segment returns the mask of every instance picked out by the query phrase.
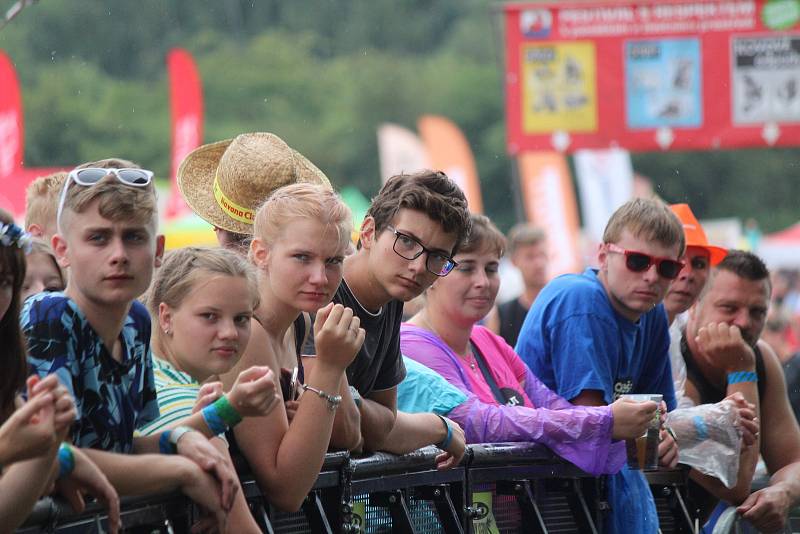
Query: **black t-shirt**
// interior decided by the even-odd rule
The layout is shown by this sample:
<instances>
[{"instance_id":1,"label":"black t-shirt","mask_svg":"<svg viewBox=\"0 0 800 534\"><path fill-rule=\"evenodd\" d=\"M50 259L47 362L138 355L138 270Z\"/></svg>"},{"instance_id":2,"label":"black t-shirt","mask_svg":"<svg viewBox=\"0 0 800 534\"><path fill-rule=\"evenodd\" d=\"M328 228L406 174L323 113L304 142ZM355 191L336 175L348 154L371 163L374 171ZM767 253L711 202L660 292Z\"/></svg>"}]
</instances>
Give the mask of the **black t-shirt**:
<instances>
[{"instance_id":1,"label":"black t-shirt","mask_svg":"<svg viewBox=\"0 0 800 534\"><path fill-rule=\"evenodd\" d=\"M519 302L517 297L498 306L498 313L500 325L500 330L499 335L504 338L507 344L512 347L516 346L518 336L523 323L528 312L528 308L523 307Z\"/></svg>"},{"instance_id":2,"label":"black t-shirt","mask_svg":"<svg viewBox=\"0 0 800 534\"><path fill-rule=\"evenodd\" d=\"M402 318L403 303L397 300L393 300L383 306L377 314L373 314L364 309L354 296L343 279L332 301L352 309L355 315L360 318L360 325L365 331L365 340L357 355L346 371L349 384L357 389L362 397L367 397L371 392L390 389L398 385L405 377L406 371L400 353L400 326ZM303 350L303 354L316 354L316 349L308 342Z\"/></svg>"}]
</instances>

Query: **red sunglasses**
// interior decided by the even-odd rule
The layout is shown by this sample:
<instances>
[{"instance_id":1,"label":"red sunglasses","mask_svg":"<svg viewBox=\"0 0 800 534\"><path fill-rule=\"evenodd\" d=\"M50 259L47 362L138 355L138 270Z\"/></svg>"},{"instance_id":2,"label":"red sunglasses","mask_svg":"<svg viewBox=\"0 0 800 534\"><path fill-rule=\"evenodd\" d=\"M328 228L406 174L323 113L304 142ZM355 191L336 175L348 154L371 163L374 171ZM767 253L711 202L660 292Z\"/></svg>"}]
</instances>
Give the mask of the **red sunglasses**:
<instances>
[{"instance_id":1,"label":"red sunglasses","mask_svg":"<svg viewBox=\"0 0 800 534\"><path fill-rule=\"evenodd\" d=\"M670 280L677 278L685 264L680 261L672 259L652 256L641 252L626 250L612 243L606 243L609 252L615 253L624 254L626 267L633 272L642 272L646 271L654 264L659 275Z\"/></svg>"}]
</instances>

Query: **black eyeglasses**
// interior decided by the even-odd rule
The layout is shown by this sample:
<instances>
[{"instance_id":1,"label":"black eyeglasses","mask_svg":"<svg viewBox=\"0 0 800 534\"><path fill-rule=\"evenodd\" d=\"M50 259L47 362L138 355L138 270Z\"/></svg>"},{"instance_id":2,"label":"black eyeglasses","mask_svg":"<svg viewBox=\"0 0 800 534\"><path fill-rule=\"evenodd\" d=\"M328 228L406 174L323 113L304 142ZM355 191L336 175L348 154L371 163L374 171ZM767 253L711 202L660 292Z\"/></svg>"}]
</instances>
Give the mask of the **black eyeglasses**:
<instances>
[{"instance_id":1,"label":"black eyeglasses","mask_svg":"<svg viewBox=\"0 0 800 534\"><path fill-rule=\"evenodd\" d=\"M428 249L413 237L398 231L390 225L386 227L395 234L395 240L393 246L394 252L406 260L414 260L424 253L426 253L426 269L433 274L440 277L447 276L458 264L452 258L444 254Z\"/></svg>"},{"instance_id":2,"label":"black eyeglasses","mask_svg":"<svg viewBox=\"0 0 800 534\"><path fill-rule=\"evenodd\" d=\"M655 257L641 252L626 250L612 243L607 243L608 251L614 253L624 254L626 262L626 267L633 272L643 272L647 270L654 264L659 275L664 278L672 280L676 278L684 267L684 263L680 261L668 258Z\"/></svg>"}]
</instances>

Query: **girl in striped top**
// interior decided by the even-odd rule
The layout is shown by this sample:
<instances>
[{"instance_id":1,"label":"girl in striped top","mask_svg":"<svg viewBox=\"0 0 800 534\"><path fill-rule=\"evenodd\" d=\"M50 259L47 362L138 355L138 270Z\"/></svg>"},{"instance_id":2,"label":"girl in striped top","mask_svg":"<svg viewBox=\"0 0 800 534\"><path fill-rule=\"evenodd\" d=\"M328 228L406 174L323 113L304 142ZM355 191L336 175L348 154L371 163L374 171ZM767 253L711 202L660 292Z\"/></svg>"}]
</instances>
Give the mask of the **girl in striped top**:
<instances>
[{"instance_id":1,"label":"girl in striped top","mask_svg":"<svg viewBox=\"0 0 800 534\"><path fill-rule=\"evenodd\" d=\"M259 300L256 275L252 266L243 258L228 250L188 247L170 252L155 277L148 299L148 304L154 323L152 338L153 366L160 418L138 430L143 435L154 434L168 428L175 428L186 418L222 396L222 386L217 377L230 371L240 358L249 341L251 318ZM225 398L240 417L265 416L281 403L275 387L273 373L266 367L252 367L241 372ZM228 518L227 528L228 532L261 532L249 511L240 490ZM229 459L227 443L221 434L210 441ZM213 421L204 415L205 420L211 430Z\"/></svg>"}]
</instances>

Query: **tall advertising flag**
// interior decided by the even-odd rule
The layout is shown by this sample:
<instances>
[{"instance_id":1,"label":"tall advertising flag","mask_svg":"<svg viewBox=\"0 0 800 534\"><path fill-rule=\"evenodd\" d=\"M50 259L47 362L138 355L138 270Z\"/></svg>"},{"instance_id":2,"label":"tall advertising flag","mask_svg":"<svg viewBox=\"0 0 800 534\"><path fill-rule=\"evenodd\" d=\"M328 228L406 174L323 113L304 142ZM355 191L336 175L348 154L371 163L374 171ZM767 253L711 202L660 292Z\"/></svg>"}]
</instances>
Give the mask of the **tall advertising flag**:
<instances>
[{"instance_id":1,"label":"tall advertising flag","mask_svg":"<svg viewBox=\"0 0 800 534\"><path fill-rule=\"evenodd\" d=\"M609 218L616 209L634 196L634 175L630 155L626 150L618 149L595 150L585 149L576 151L574 158L582 209L585 230L590 239L597 243L602 242L602 234Z\"/></svg>"},{"instance_id":2,"label":"tall advertising flag","mask_svg":"<svg viewBox=\"0 0 800 534\"><path fill-rule=\"evenodd\" d=\"M8 56L0 51L0 179L6 179L22 166L24 155L24 141L21 98L18 79L13 64Z\"/></svg>"},{"instance_id":3,"label":"tall advertising flag","mask_svg":"<svg viewBox=\"0 0 800 534\"><path fill-rule=\"evenodd\" d=\"M575 196L565 156L555 151L524 151L518 158L521 188L527 219L545 230L547 237L549 264L549 274L551 278L561 274L578 272L581 268L578 243L579 227Z\"/></svg>"},{"instance_id":4,"label":"tall advertising flag","mask_svg":"<svg viewBox=\"0 0 800 534\"><path fill-rule=\"evenodd\" d=\"M185 203L177 187L177 170L184 157L190 152L202 144L203 130L203 102L200 78L192 56L186 50L175 48L170 51L167 57L167 62L170 91L172 152L171 157L171 188L166 210L167 219L192 212Z\"/></svg>"},{"instance_id":5,"label":"tall advertising flag","mask_svg":"<svg viewBox=\"0 0 800 534\"><path fill-rule=\"evenodd\" d=\"M408 129L398 125L385 122L378 127L378 144L382 184L386 182L390 177L402 173L410 173L431 167L424 144L416 134Z\"/></svg>"},{"instance_id":6,"label":"tall advertising flag","mask_svg":"<svg viewBox=\"0 0 800 534\"><path fill-rule=\"evenodd\" d=\"M483 213L483 208L480 187L475 161L471 150L465 137L458 127L451 121L441 116L425 115L418 120L418 129L428 154L432 168L443 171L460 186L466 197L470 211L474 213Z\"/></svg>"}]
</instances>

